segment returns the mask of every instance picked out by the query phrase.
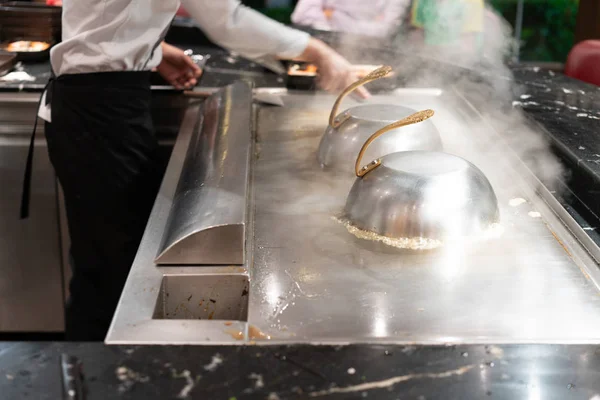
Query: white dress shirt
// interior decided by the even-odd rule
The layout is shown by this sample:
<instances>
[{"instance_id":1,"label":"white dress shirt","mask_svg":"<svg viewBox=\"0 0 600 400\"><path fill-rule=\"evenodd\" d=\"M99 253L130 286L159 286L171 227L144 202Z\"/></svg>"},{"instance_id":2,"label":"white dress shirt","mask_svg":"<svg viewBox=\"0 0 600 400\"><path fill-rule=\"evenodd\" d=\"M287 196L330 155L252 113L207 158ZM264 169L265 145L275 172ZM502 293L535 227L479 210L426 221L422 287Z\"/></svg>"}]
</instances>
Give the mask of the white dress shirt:
<instances>
[{"instance_id":1,"label":"white dress shirt","mask_svg":"<svg viewBox=\"0 0 600 400\"><path fill-rule=\"evenodd\" d=\"M161 59L160 43L180 5L180 0L63 0L62 41L51 50L51 62L56 75L93 72L149 70L158 65ZM243 5L237 0L182 0L183 6L196 21L207 36L217 44L250 58L254 58L269 54L289 58L300 55L308 45L309 35L282 25Z\"/></svg>"},{"instance_id":2,"label":"white dress shirt","mask_svg":"<svg viewBox=\"0 0 600 400\"><path fill-rule=\"evenodd\" d=\"M52 69L56 75L116 71L140 71L153 69L161 62L162 54L159 44L163 39L180 4L180 0L63 0L62 41L51 50ZM308 34L285 26L264 16L259 13L240 4L239 0L183 0L184 7L197 22L206 35L217 44L250 58L256 58L266 55L273 55L285 58L294 58L304 51L310 38ZM51 123L50 105L45 106L45 92L37 115Z\"/></svg>"},{"instance_id":3,"label":"white dress shirt","mask_svg":"<svg viewBox=\"0 0 600 400\"><path fill-rule=\"evenodd\" d=\"M411 0L299 0L291 18L295 24L311 26L316 29L329 30L383 37L393 34L398 28L409 11Z\"/></svg>"}]
</instances>

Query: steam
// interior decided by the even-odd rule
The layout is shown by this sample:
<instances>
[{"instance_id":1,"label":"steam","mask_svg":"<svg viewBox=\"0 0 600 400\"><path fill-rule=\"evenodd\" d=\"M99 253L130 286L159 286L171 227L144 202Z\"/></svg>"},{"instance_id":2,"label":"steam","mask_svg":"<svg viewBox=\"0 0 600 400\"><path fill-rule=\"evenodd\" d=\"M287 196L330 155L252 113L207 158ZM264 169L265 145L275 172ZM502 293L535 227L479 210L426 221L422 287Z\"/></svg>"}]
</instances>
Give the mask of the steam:
<instances>
[{"instance_id":1,"label":"steam","mask_svg":"<svg viewBox=\"0 0 600 400\"><path fill-rule=\"evenodd\" d=\"M507 63L513 56L518 44L513 37L511 26L491 6L486 6L483 15L484 34L461 34L460 40L442 45L427 44L423 32L404 34L393 39L391 47L382 41L357 44L357 39L346 34L340 37L336 47L353 62L360 62L367 57L392 66L404 80L403 85L409 87L455 89L466 97L484 117L486 123L479 126L470 126L475 131L489 130L491 126L502 135L504 140L536 176L551 190L556 190L558 181L565 177L565 170L552 152L547 138L524 113L517 102L513 105L514 95L522 90L514 80ZM438 24L431 27L444 37L444 28L450 37L457 24L450 23L457 18L455 11L440 7L437 18ZM498 144L491 140L483 146L485 152L498 153ZM467 148L473 144L465 142L453 144ZM375 50L387 47L390 51Z\"/></svg>"}]
</instances>

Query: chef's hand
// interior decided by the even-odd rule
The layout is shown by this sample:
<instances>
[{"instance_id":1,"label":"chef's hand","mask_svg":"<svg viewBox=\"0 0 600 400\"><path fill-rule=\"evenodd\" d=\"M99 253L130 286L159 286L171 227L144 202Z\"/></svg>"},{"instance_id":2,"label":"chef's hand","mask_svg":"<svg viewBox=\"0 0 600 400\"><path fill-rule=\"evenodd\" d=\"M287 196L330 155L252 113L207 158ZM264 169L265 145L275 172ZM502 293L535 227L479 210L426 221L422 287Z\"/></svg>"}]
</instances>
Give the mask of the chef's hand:
<instances>
[{"instance_id":1,"label":"chef's hand","mask_svg":"<svg viewBox=\"0 0 600 400\"><path fill-rule=\"evenodd\" d=\"M161 44L163 55L162 60L157 69L161 76L168 82L176 88L180 90L185 88L189 88L193 86L197 83L197 78L202 74L202 70L195 64L189 56L185 55L183 51L180 49L162 42Z\"/></svg>"},{"instance_id":2,"label":"chef's hand","mask_svg":"<svg viewBox=\"0 0 600 400\"><path fill-rule=\"evenodd\" d=\"M299 59L310 62L316 65L318 69L318 83L321 88L330 92L338 93L357 80L358 78L350 63L343 57L323 42L315 38L311 38L307 47ZM369 92L363 87L358 87L353 93L364 99L370 96Z\"/></svg>"}]
</instances>

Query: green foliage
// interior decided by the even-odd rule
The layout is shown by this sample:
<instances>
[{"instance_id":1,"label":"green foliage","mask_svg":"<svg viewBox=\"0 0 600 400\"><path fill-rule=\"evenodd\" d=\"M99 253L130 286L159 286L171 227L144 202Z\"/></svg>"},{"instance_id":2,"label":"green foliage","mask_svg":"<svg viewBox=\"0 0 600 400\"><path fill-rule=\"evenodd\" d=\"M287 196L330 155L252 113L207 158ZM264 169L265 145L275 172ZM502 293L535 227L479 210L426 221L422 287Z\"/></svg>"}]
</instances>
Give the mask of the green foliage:
<instances>
[{"instance_id":1,"label":"green foliage","mask_svg":"<svg viewBox=\"0 0 600 400\"><path fill-rule=\"evenodd\" d=\"M579 0L524 0L523 26L521 40L522 44L520 58L524 61L549 61L564 62L574 42L575 23L578 9ZM491 4L514 26L518 0L490 0Z\"/></svg>"},{"instance_id":2,"label":"green foliage","mask_svg":"<svg viewBox=\"0 0 600 400\"><path fill-rule=\"evenodd\" d=\"M259 9L258 11L275 20L285 24L291 24L291 16L293 9L288 7L286 8L267 8Z\"/></svg>"}]
</instances>

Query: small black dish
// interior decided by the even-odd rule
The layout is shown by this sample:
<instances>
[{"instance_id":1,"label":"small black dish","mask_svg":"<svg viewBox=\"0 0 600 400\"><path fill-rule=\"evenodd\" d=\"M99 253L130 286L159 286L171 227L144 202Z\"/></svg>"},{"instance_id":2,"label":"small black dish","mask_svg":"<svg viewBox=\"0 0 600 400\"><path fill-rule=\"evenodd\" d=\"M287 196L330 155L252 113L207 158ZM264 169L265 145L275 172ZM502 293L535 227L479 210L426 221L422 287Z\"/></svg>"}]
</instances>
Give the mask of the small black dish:
<instances>
[{"instance_id":1,"label":"small black dish","mask_svg":"<svg viewBox=\"0 0 600 400\"><path fill-rule=\"evenodd\" d=\"M315 66L309 63L293 62L289 62L287 65L287 89L304 90L311 91L316 90L317 84L316 85L317 71Z\"/></svg>"},{"instance_id":2,"label":"small black dish","mask_svg":"<svg viewBox=\"0 0 600 400\"><path fill-rule=\"evenodd\" d=\"M40 41L50 44L46 49L39 51L9 51L8 46L12 43L20 41L37 41L39 40L31 39L17 38L0 44L0 50L7 53L16 55L16 61L29 62L38 62L47 61L50 55L50 51L54 44L53 42Z\"/></svg>"}]
</instances>

